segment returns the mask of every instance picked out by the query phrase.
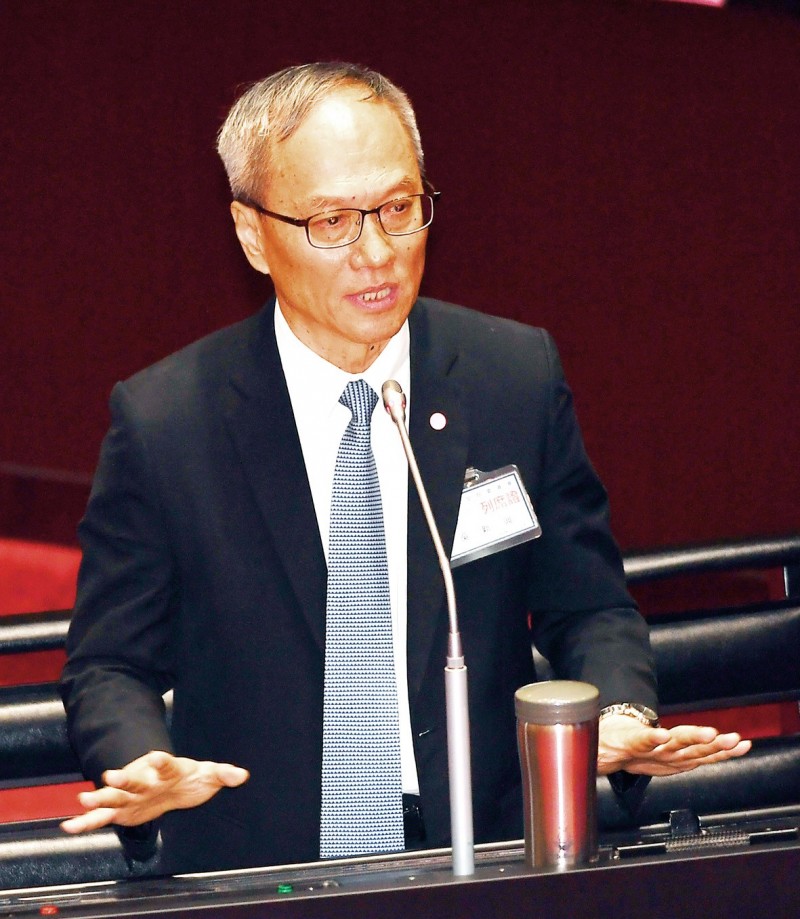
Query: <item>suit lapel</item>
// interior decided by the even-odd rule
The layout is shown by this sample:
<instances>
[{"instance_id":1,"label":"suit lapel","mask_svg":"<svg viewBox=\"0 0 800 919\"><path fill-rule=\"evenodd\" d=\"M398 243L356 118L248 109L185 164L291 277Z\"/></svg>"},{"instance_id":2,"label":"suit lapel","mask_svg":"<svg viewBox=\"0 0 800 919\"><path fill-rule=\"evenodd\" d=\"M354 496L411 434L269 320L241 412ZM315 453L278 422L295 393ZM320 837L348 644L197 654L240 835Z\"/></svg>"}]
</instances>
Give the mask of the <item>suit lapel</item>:
<instances>
[{"instance_id":1,"label":"suit lapel","mask_svg":"<svg viewBox=\"0 0 800 919\"><path fill-rule=\"evenodd\" d=\"M319 648L324 649L327 571L299 439L274 335L273 310L267 307L262 314L257 333L245 360L232 373L226 416L231 436L276 550ZM431 506L448 555L451 551L468 453L468 423L459 376L458 345L433 326L425 301L418 301L411 313L411 406L410 435ZM440 653L443 667L446 647L434 648L434 637L446 614L443 580L414 484L409 483L408 538L408 675L411 702L418 695L431 653ZM429 418L438 411L447 419L443 430L432 429Z\"/></svg>"},{"instance_id":2,"label":"suit lapel","mask_svg":"<svg viewBox=\"0 0 800 919\"><path fill-rule=\"evenodd\" d=\"M227 413L227 423L245 472L272 538L273 544L319 647L324 648L324 625L327 572L310 489L287 386L281 367L274 332L273 311L267 307L263 313L250 353L232 375Z\"/></svg>"},{"instance_id":3,"label":"suit lapel","mask_svg":"<svg viewBox=\"0 0 800 919\"><path fill-rule=\"evenodd\" d=\"M468 452L468 423L459 376L458 345L432 326L432 318L424 301L418 301L410 317L411 339L411 403L410 436L425 487L448 557L451 552ZM408 539L408 669L409 693L412 704L419 692L431 653L439 653L444 667L446 646L433 648L435 635L446 613L445 596L442 576L414 484L409 481ZM430 423L431 416L439 412L447 421L443 430L435 430Z\"/></svg>"}]
</instances>

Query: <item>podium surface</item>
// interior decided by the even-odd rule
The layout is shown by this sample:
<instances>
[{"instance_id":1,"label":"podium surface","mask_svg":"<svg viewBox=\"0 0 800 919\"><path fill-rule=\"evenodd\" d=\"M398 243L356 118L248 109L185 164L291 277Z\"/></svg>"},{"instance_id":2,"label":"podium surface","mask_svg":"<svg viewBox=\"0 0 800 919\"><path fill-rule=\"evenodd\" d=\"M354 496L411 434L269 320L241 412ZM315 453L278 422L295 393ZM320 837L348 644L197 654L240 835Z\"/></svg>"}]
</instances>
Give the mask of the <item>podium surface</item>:
<instances>
[{"instance_id":1,"label":"podium surface","mask_svg":"<svg viewBox=\"0 0 800 919\"><path fill-rule=\"evenodd\" d=\"M396 916L424 919L541 917L545 919L633 919L688 916L719 917L768 915L773 919L798 916L800 909L800 815L776 814L701 828L696 834L665 825L603 842L597 864L561 872L527 867L521 842L476 847L476 872L468 878L453 877L449 850L203 874L19 890L0 891L0 915L5 919L40 916L77 917L229 917L233 919L386 919Z\"/></svg>"}]
</instances>

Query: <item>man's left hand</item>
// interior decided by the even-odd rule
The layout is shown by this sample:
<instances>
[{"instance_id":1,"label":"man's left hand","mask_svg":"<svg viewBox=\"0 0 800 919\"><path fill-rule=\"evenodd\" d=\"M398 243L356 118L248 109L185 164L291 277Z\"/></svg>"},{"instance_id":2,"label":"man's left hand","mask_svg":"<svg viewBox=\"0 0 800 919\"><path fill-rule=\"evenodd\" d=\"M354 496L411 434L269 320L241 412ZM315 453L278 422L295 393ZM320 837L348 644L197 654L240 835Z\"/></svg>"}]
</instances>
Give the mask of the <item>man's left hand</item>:
<instances>
[{"instance_id":1,"label":"man's left hand","mask_svg":"<svg viewBox=\"0 0 800 919\"><path fill-rule=\"evenodd\" d=\"M738 733L720 733L711 726L680 725L670 729L647 727L628 715L611 715L601 720L599 732L598 774L608 774L621 770L634 774L655 776L676 774L689 771L697 767L742 756L751 749L751 741L742 739Z\"/></svg>"}]
</instances>

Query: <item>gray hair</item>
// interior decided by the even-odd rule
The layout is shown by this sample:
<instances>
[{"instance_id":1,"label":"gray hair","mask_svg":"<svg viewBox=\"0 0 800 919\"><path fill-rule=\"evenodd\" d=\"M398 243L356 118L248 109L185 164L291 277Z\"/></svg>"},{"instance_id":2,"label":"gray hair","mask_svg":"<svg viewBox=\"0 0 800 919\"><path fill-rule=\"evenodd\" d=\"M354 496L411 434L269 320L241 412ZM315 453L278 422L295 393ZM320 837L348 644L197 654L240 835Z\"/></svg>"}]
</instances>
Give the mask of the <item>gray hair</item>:
<instances>
[{"instance_id":1,"label":"gray hair","mask_svg":"<svg viewBox=\"0 0 800 919\"><path fill-rule=\"evenodd\" d=\"M339 62L305 64L284 69L250 86L234 104L218 133L217 150L224 164L234 199L253 202L264 189L270 172L272 153L275 144L292 136L315 104L342 87L364 87L364 101L381 101L392 107L408 135L418 162L420 173L424 177L424 157L415 115L407 94L381 74L358 65Z\"/></svg>"}]
</instances>

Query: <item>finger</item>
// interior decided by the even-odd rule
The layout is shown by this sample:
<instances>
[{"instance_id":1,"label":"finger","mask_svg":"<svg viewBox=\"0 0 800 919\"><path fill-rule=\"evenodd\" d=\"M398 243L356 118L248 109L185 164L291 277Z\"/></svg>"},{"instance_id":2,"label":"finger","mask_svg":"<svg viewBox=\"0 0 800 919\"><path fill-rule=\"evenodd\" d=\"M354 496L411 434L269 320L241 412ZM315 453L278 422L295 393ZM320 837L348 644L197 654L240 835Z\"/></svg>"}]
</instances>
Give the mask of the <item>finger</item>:
<instances>
[{"instance_id":1,"label":"finger","mask_svg":"<svg viewBox=\"0 0 800 919\"><path fill-rule=\"evenodd\" d=\"M136 794L145 793L160 781L159 774L155 769L140 765L136 767L127 767L117 770L107 770L102 777L106 786Z\"/></svg>"},{"instance_id":2,"label":"finger","mask_svg":"<svg viewBox=\"0 0 800 919\"><path fill-rule=\"evenodd\" d=\"M719 734L716 739L716 742L721 748L731 750L738 746L743 740L740 734L733 732L729 733Z\"/></svg>"},{"instance_id":3,"label":"finger","mask_svg":"<svg viewBox=\"0 0 800 919\"><path fill-rule=\"evenodd\" d=\"M102 777L106 785L126 790L133 793L144 794L149 792L160 784L179 780L182 774L177 758L162 751L153 751L137 759L120 769L107 770Z\"/></svg>"},{"instance_id":4,"label":"finger","mask_svg":"<svg viewBox=\"0 0 800 919\"><path fill-rule=\"evenodd\" d=\"M651 728L643 727L641 731L637 731L632 738L633 742L630 745L631 752L635 755L642 754L646 755L670 742L671 736L669 730L662 728Z\"/></svg>"},{"instance_id":5,"label":"finger","mask_svg":"<svg viewBox=\"0 0 800 919\"><path fill-rule=\"evenodd\" d=\"M248 780L250 776L248 770L228 763L222 763L220 764L214 764L216 767L216 777L219 783L227 787L238 787Z\"/></svg>"},{"instance_id":6,"label":"finger","mask_svg":"<svg viewBox=\"0 0 800 919\"><path fill-rule=\"evenodd\" d=\"M653 752L660 756L690 759L702 758L714 754L719 751L734 749L741 741L740 735L736 733L718 734L712 729L704 729L694 730L690 728L682 730L673 729L670 741Z\"/></svg>"},{"instance_id":7,"label":"finger","mask_svg":"<svg viewBox=\"0 0 800 919\"><path fill-rule=\"evenodd\" d=\"M78 797L78 802L87 810L92 810L98 808L115 808L124 807L132 801L132 795L127 791L106 786L92 791L79 792Z\"/></svg>"},{"instance_id":8,"label":"finger","mask_svg":"<svg viewBox=\"0 0 800 919\"><path fill-rule=\"evenodd\" d=\"M720 747L713 745L709 747L698 747L688 748L678 753L679 761L691 766L704 765L724 761L744 755L751 749L751 742L746 740L737 743L732 746Z\"/></svg>"},{"instance_id":9,"label":"finger","mask_svg":"<svg viewBox=\"0 0 800 919\"><path fill-rule=\"evenodd\" d=\"M708 744L712 742L719 736L719 732L714 728L710 726L690 725L678 725L669 730L671 739L681 746L688 746L698 744Z\"/></svg>"},{"instance_id":10,"label":"finger","mask_svg":"<svg viewBox=\"0 0 800 919\"><path fill-rule=\"evenodd\" d=\"M712 763L725 761L745 755L751 748L751 741L744 740L739 742L732 747L726 747L707 754L699 760L698 765L706 765Z\"/></svg>"},{"instance_id":11,"label":"finger","mask_svg":"<svg viewBox=\"0 0 800 919\"><path fill-rule=\"evenodd\" d=\"M63 821L60 825L61 829L72 835L99 829L112 823L116 815L116 810L112 808L98 808L83 814Z\"/></svg>"},{"instance_id":12,"label":"finger","mask_svg":"<svg viewBox=\"0 0 800 919\"><path fill-rule=\"evenodd\" d=\"M205 761L199 762L191 761L193 768L193 774L187 774L185 778L198 780L204 784L213 785L220 787L236 787L244 783L249 777L249 773L246 769L227 763L220 763L212 761Z\"/></svg>"},{"instance_id":13,"label":"finger","mask_svg":"<svg viewBox=\"0 0 800 919\"><path fill-rule=\"evenodd\" d=\"M160 780L165 781L179 780L184 774L195 766L195 760L177 757L163 751L153 751L143 758L148 766L155 770Z\"/></svg>"},{"instance_id":14,"label":"finger","mask_svg":"<svg viewBox=\"0 0 800 919\"><path fill-rule=\"evenodd\" d=\"M654 755L654 751L669 741L671 735L667 729L647 727L627 716L611 716L601 720L598 750L598 774L608 774L620 768L628 768L630 764L650 761Z\"/></svg>"},{"instance_id":15,"label":"finger","mask_svg":"<svg viewBox=\"0 0 800 919\"><path fill-rule=\"evenodd\" d=\"M680 749L658 760L653 759L653 764L658 770L663 770L662 774L673 774L691 771L700 766L704 766L722 762L745 755L751 748L751 741L740 741L731 748L719 748L714 745L694 746Z\"/></svg>"}]
</instances>

